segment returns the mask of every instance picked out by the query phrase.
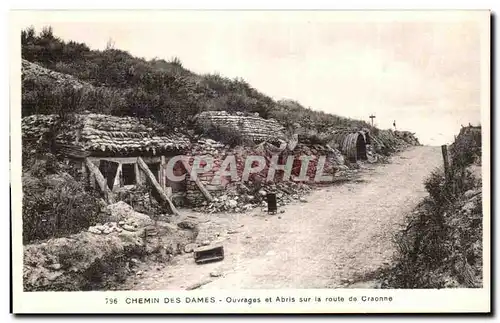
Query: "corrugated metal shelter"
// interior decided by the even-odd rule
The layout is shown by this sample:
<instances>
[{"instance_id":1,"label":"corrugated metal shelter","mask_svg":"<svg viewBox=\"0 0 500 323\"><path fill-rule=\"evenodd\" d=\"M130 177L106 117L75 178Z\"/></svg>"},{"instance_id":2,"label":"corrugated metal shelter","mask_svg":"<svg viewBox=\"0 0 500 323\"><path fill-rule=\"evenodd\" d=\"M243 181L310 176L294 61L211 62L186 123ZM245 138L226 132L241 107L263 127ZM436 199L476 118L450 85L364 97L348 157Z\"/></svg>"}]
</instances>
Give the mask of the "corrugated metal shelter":
<instances>
[{"instance_id":1,"label":"corrugated metal shelter","mask_svg":"<svg viewBox=\"0 0 500 323\"><path fill-rule=\"evenodd\" d=\"M370 138L368 133L361 131L338 131L333 134L333 140L341 151L351 162L355 162L358 160L367 160L367 154L366 145L370 142Z\"/></svg>"}]
</instances>

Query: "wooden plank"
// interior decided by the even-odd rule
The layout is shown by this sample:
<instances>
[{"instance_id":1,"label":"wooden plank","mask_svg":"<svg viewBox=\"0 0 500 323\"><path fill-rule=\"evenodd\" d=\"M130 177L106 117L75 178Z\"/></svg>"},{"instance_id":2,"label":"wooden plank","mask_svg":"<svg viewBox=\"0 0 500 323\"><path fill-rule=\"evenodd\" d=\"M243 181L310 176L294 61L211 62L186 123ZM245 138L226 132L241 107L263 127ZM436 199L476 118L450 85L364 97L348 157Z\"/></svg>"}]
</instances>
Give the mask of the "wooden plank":
<instances>
[{"instance_id":1,"label":"wooden plank","mask_svg":"<svg viewBox=\"0 0 500 323\"><path fill-rule=\"evenodd\" d=\"M449 153L448 155L447 145L443 145L441 146L442 150L444 169L446 182L447 188L448 186L451 190L452 194L455 194L456 189L455 184L452 179L453 176L450 168Z\"/></svg>"},{"instance_id":2,"label":"wooden plank","mask_svg":"<svg viewBox=\"0 0 500 323\"><path fill-rule=\"evenodd\" d=\"M86 184L90 183L88 182L89 178L89 174L87 172L87 168L85 164L86 163L81 163L81 170L82 178L85 183Z\"/></svg>"},{"instance_id":3,"label":"wooden plank","mask_svg":"<svg viewBox=\"0 0 500 323\"><path fill-rule=\"evenodd\" d=\"M104 194L106 199L108 203L114 203L114 199L112 194L111 191L107 185L106 179L104 177L97 166L93 163L87 158L86 157L85 162L85 163L92 175L91 175L95 180L99 186L99 187Z\"/></svg>"},{"instance_id":4,"label":"wooden plank","mask_svg":"<svg viewBox=\"0 0 500 323\"><path fill-rule=\"evenodd\" d=\"M113 188L113 192L121 187L121 182L122 168L122 164L120 163L118 163L118 168L117 166L116 174L114 179Z\"/></svg>"},{"instance_id":5,"label":"wooden plank","mask_svg":"<svg viewBox=\"0 0 500 323\"><path fill-rule=\"evenodd\" d=\"M202 193L209 202L211 202L214 200L209 192L201 182L197 176L196 179L194 179L190 178L191 181L194 181L197 186ZM186 171L189 171L191 168L188 163L184 160L182 160L182 162Z\"/></svg>"},{"instance_id":6,"label":"wooden plank","mask_svg":"<svg viewBox=\"0 0 500 323\"><path fill-rule=\"evenodd\" d=\"M137 163L134 163L134 169L136 181L136 185L142 185L143 181L142 180L141 171L140 173L139 167ZM137 158L134 159L137 161Z\"/></svg>"},{"instance_id":7,"label":"wooden plank","mask_svg":"<svg viewBox=\"0 0 500 323\"><path fill-rule=\"evenodd\" d=\"M165 192L166 189L166 181L165 177L166 173L166 161L165 156L161 156L161 161L159 170L159 174L160 184Z\"/></svg>"},{"instance_id":8,"label":"wooden plank","mask_svg":"<svg viewBox=\"0 0 500 323\"><path fill-rule=\"evenodd\" d=\"M160 156L149 156L145 157L141 157L145 163L149 164L160 163L161 161L161 160Z\"/></svg>"},{"instance_id":9,"label":"wooden plank","mask_svg":"<svg viewBox=\"0 0 500 323\"><path fill-rule=\"evenodd\" d=\"M94 162L97 161L105 160L111 162L119 163L134 164L137 162L137 157L96 157L90 156L92 157L88 157L88 159Z\"/></svg>"},{"instance_id":10,"label":"wooden plank","mask_svg":"<svg viewBox=\"0 0 500 323\"><path fill-rule=\"evenodd\" d=\"M157 191L161 199L168 203L173 214L177 216L180 216L180 214L171 200L163 190L153 174L147 165L141 157L138 157L137 160L138 165L145 174L151 184Z\"/></svg>"},{"instance_id":11,"label":"wooden plank","mask_svg":"<svg viewBox=\"0 0 500 323\"><path fill-rule=\"evenodd\" d=\"M173 195L173 192L172 187L166 187L165 190L166 195L170 197L174 196Z\"/></svg>"},{"instance_id":12,"label":"wooden plank","mask_svg":"<svg viewBox=\"0 0 500 323\"><path fill-rule=\"evenodd\" d=\"M133 164L137 163L137 157L108 157L106 156L102 157L94 156L90 156L86 158L89 158L92 162L103 160L119 163L126 164ZM162 161L161 160L160 156L155 156L153 157L140 157L147 163L159 163Z\"/></svg>"},{"instance_id":13,"label":"wooden plank","mask_svg":"<svg viewBox=\"0 0 500 323\"><path fill-rule=\"evenodd\" d=\"M448 156L447 145L443 145L441 146L442 150L443 160L444 164L444 168L445 174L447 177L448 179L449 173L449 160Z\"/></svg>"}]
</instances>

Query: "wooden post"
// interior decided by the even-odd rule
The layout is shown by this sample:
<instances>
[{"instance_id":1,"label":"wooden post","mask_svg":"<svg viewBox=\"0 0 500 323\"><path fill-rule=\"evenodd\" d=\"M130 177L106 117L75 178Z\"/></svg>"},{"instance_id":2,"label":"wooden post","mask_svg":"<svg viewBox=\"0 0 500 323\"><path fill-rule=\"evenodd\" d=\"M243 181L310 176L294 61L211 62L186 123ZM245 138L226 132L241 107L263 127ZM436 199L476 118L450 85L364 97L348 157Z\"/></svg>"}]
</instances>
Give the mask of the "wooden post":
<instances>
[{"instance_id":1,"label":"wooden post","mask_svg":"<svg viewBox=\"0 0 500 323\"><path fill-rule=\"evenodd\" d=\"M371 120L372 128L374 125L374 120L372 119L376 118L376 116L372 114L372 115L369 116L369 117Z\"/></svg>"},{"instance_id":2,"label":"wooden post","mask_svg":"<svg viewBox=\"0 0 500 323\"><path fill-rule=\"evenodd\" d=\"M452 176L449 161L449 157L447 147L446 145L442 145L442 150L444 166L445 178L446 182L446 186L451 189L451 193L455 195L456 187L455 189L455 184L452 179Z\"/></svg>"},{"instance_id":3,"label":"wooden post","mask_svg":"<svg viewBox=\"0 0 500 323\"><path fill-rule=\"evenodd\" d=\"M156 179L154 175L141 157L138 157L137 160L138 165L145 174L153 188L155 189L162 200L168 203L173 214L177 216L181 216L179 212L169 197L165 193Z\"/></svg>"},{"instance_id":4,"label":"wooden post","mask_svg":"<svg viewBox=\"0 0 500 323\"><path fill-rule=\"evenodd\" d=\"M88 185L90 181L89 176L89 174L87 172L87 168L84 162L82 162L81 165L81 170L82 178L85 184Z\"/></svg>"},{"instance_id":5,"label":"wooden post","mask_svg":"<svg viewBox=\"0 0 500 323\"><path fill-rule=\"evenodd\" d=\"M116 172L115 179L114 177L113 191L115 191L119 189L120 186L121 188L121 182L122 164L120 163L118 163L118 166Z\"/></svg>"},{"instance_id":6,"label":"wooden post","mask_svg":"<svg viewBox=\"0 0 500 323\"><path fill-rule=\"evenodd\" d=\"M96 181L104 195L108 203L114 203L114 198L112 193L107 184L106 180L100 171L98 167L94 164L87 158L86 157L85 162L85 163L92 175L91 175Z\"/></svg>"},{"instance_id":7,"label":"wooden post","mask_svg":"<svg viewBox=\"0 0 500 323\"><path fill-rule=\"evenodd\" d=\"M135 174L136 184L138 186L142 185L143 182L142 179L141 173L138 166L137 162L135 163L134 164L134 170Z\"/></svg>"},{"instance_id":8,"label":"wooden post","mask_svg":"<svg viewBox=\"0 0 500 323\"><path fill-rule=\"evenodd\" d=\"M444 165L444 170L447 181L449 178L449 160L448 156L447 145L442 145L441 148L442 148L442 152Z\"/></svg>"},{"instance_id":9,"label":"wooden post","mask_svg":"<svg viewBox=\"0 0 500 323\"><path fill-rule=\"evenodd\" d=\"M159 169L159 179L160 184L165 191L166 188L166 178L165 180L166 172L166 161L165 156L161 156L161 161Z\"/></svg>"},{"instance_id":10,"label":"wooden post","mask_svg":"<svg viewBox=\"0 0 500 323\"><path fill-rule=\"evenodd\" d=\"M209 202L212 202L213 200L212 196L201 182L197 176L196 179L190 178L191 181L194 181L197 186L202 193ZM182 162L187 172L190 168L189 164L186 161L182 160Z\"/></svg>"},{"instance_id":11,"label":"wooden post","mask_svg":"<svg viewBox=\"0 0 500 323\"><path fill-rule=\"evenodd\" d=\"M170 197L174 196L173 195L172 187L166 187L165 190L166 195Z\"/></svg>"}]
</instances>

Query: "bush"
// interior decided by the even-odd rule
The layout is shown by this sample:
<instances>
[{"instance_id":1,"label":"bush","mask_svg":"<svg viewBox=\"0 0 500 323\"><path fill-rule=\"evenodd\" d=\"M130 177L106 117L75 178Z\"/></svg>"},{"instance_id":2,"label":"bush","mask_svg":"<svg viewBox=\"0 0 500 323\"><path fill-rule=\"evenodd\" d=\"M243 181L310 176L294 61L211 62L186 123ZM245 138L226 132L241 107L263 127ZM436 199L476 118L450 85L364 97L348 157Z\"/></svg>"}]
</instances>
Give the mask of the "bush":
<instances>
[{"instance_id":1,"label":"bush","mask_svg":"<svg viewBox=\"0 0 500 323\"><path fill-rule=\"evenodd\" d=\"M241 78L230 79L217 74L197 75L185 69L179 59L174 57L170 62L163 60L155 59L148 61L134 57L127 52L110 47L103 51L91 50L84 44L63 41L53 35L52 30L48 26L38 36L33 28L26 29L21 34L23 58L59 72L66 73L92 84L96 87L106 87L120 92L124 100L117 100L114 95L107 95L100 107L93 99L84 104L87 110L117 115L150 116L169 127L182 127L188 125L189 119L197 113L204 110L223 110L231 112L240 112L257 113L264 118L273 118L286 126L298 123L307 128L322 132L328 131L328 127L370 127L366 122L336 116L306 108L294 101L286 100L277 102L270 97L258 91ZM23 84L27 91L23 93L23 115L35 113L54 113L55 106L60 104L52 102L51 86L40 86L40 89L30 89L30 84ZM90 92L84 98L103 95ZM44 101L42 109L36 105Z\"/></svg>"},{"instance_id":2,"label":"bush","mask_svg":"<svg viewBox=\"0 0 500 323\"><path fill-rule=\"evenodd\" d=\"M429 194L408 219L406 228L397 233L394 240L396 245L396 265L387 273L387 288L433 288L456 287L482 287L482 215L481 181L475 178L467 168L471 161L469 153L477 147L477 141L462 139L454 144L451 152L453 161L447 177L442 170L435 170L425 182L425 187Z\"/></svg>"},{"instance_id":3,"label":"bush","mask_svg":"<svg viewBox=\"0 0 500 323\"><path fill-rule=\"evenodd\" d=\"M224 127L216 125L209 121L197 124L198 131L201 135L206 136L215 140L234 147L240 145L252 145L255 143L248 138L246 138L239 132L231 128Z\"/></svg>"},{"instance_id":4,"label":"bush","mask_svg":"<svg viewBox=\"0 0 500 323\"><path fill-rule=\"evenodd\" d=\"M99 199L96 193L86 191L83 184L75 180L71 175L63 171L63 167L58 163L54 156L47 154L46 158L36 162L29 171L23 174L23 206L22 210L23 226L23 242L27 243L31 241L63 236L69 234L75 233L94 225L100 221L100 206Z\"/></svg>"}]
</instances>

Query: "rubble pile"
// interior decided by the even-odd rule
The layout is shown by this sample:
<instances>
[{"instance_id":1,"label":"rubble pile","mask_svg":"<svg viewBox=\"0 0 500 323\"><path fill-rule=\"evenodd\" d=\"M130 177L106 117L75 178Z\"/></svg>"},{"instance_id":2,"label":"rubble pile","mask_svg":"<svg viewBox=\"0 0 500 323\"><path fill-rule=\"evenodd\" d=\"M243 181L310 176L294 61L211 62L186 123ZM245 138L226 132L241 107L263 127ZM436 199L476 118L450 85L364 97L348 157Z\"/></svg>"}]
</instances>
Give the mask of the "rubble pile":
<instances>
[{"instance_id":1,"label":"rubble pile","mask_svg":"<svg viewBox=\"0 0 500 323\"><path fill-rule=\"evenodd\" d=\"M149 188L145 186L135 186L132 188L122 188L117 191L118 200L122 201L131 206L136 212L144 213L149 215L157 213L161 209L160 205L156 199L152 195Z\"/></svg>"},{"instance_id":2,"label":"rubble pile","mask_svg":"<svg viewBox=\"0 0 500 323\"><path fill-rule=\"evenodd\" d=\"M113 222L109 222L102 224L97 224L88 228L88 232L95 234L102 234L106 235L115 232L121 233L124 230L131 232L135 232L139 230L139 226L134 219L128 219L125 221Z\"/></svg>"},{"instance_id":3,"label":"rubble pile","mask_svg":"<svg viewBox=\"0 0 500 323\"><path fill-rule=\"evenodd\" d=\"M237 146L233 148L211 139L203 138L192 144L191 156L188 161L189 166L193 164L195 156L202 157L210 157L213 161L213 167L208 171L197 175L198 179L211 195L216 197L212 204L212 212L232 210L238 211L247 210L255 203L255 194L246 194L250 191L258 190L267 184L267 176L273 155L279 155L278 164L285 164L289 157L293 158L293 164L291 174L295 178L301 175L301 159L305 156L315 157L310 159L304 182L313 182L317 172L319 156L326 156L322 175L344 175L348 168L344 163L344 158L338 150L326 145L312 145L298 144L291 150L278 151L275 146L266 142L250 147ZM187 177L187 190L186 197L188 202L191 206L204 208L208 206L207 200L196 184L190 177L188 172ZM248 182L241 183L242 176L248 156L260 156L264 157L266 164L260 172L250 174ZM234 155L237 172L237 178L225 177L220 178L216 177L226 156ZM273 181L283 187L290 186L293 192L296 183L283 180L283 172L277 171ZM247 188L240 192L241 187ZM245 194L251 197L247 198Z\"/></svg>"},{"instance_id":4,"label":"rubble pile","mask_svg":"<svg viewBox=\"0 0 500 323\"><path fill-rule=\"evenodd\" d=\"M194 243L198 235L198 224L188 220L184 220L175 224L162 221L154 221L146 215L134 211L132 207L123 202L118 202L107 207L107 216L109 221L104 224L98 224L85 231L65 237L49 239L43 242L24 245L24 258L23 285L25 291L42 291L47 290L74 291L102 289L104 285L122 281L130 272L131 260L138 259L153 259L157 261L168 262L172 256L184 252L185 246Z\"/></svg>"},{"instance_id":5,"label":"rubble pile","mask_svg":"<svg viewBox=\"0 0 500 323\"><path fill-rule=\"evenodd\" d=\"M386 155L403 150L411 146L420 145L419 141L415 136L415 134L407 131L395 131L388 129L390 130L379 130L376 132L370 134L370 138L372 139L374 148L376 152L382 155Z\"/></svg>"},{"instance_id":6,"label":"rubble pile","mask_svg":"<svg viewBox=\"0 0 500 323\"><path fill-rule=\"evenodd\" d=\"M411 146L416 146L420 145L418 138L415 137L415 133L414 133L407 131L394 131L394 135L398 138L402 139L405 142Z\"/></svg>"},{"instance_id":7,"label":"rubble pile","mask_svg":"<svg viewBox=\"0 0 500 323\"><path fill-rule=\"evenodd\" d=\"M307 145L298 143L292 153L294 156L294 165L292 171L292 175L296 176L300 176L301 164L300 157L305 156L317 157L310 160L306 175L309 181L313 182L318 170L318 159L321 155L326 157L325 164L323 170L323 174L328 175L335 175L339 170L344 169L345 162L345 158L340 152L340 151L327 145L321 145L317 144L313 145Z\"/></svg>"},{"instance_id":8,"label":"rubble pile","mask_svg":"<svg viewBox=\"0 0 500 323\"><path fill-rule=\"evenodd\" d=\"M195 207L193 210L206 213L231 212L245 212L260 207L267 207L267 194L272 193L276 194L277 202L278 207L286 205L295 202L306 202L306 195L310 193L311 187L307 184L288 181L272 184L265 184L256 190L249 189L253 183L248 183L248 185L235 183L229 185L225 191L221 191L211 202L204 201L201 206Z\"/></svg>"},{"instance_id":9,"label":"rubble pile","mask_svg":"<svg viewBox=\"0 0 500 323\"><path fill-rule=\"evenodd\" d=\"M118 202L113 204L108 205L105 210L107 216L108 222L115 222L119 223L123 222L128 223L132 223L136 224L140 227L142 227L153 224L153 221L148 215L137 212L128 204L123 201Z\"/></svg>"},{"instance_id":10,"label":"rubble pile","mask_svg":"<svg viewBox=\"0 0 500 323\"><path fill-rule=\"evenodd\" d=\"M375 146L370 144L371 145L367 145L367 158L366 162L370 164L381 163L387 163L390 161L389 160L388 156L382 154L377 151Z\"/></svg>"}]
</instances>

